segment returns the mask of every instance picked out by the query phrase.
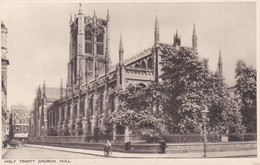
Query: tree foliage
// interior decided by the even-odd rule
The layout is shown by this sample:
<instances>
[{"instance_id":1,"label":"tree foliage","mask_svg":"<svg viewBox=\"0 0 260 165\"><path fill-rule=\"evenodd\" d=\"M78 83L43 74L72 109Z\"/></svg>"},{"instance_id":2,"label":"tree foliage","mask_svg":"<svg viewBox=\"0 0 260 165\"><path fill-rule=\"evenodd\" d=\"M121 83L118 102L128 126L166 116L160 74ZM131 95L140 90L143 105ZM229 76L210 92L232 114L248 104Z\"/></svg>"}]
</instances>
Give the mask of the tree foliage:
<instances>
[{"instance_id":1,"label":"tree foliage","mask_svg":"<svg viewBox=\"0 0 260 165\"><path fill-rule=\"evenodd\" d=\"M14 138L15 130L14 132L13 118L12 114L10 114L9 121L9 139L13 139Z\"/></svg>"},{"instance_id":2,"label":"tree foliage","mask_svg":"<svg viewBox=\"0 0 260 165\"><path fill-rule=\"evenodd\" d=\"M255 133L256 131L256 116L257 118L256 111L256 70L251 66L247 66L244 62L239 60L237 63L236 70L236 89L240 97L241 105L241 110L243 118L243 122L247 128L247 132L251 132Z\"/></svg>"},{"instance_id":3,"label":"tree foliage","mask_svg":"<svg viewBox=\"0 0 260 165\"><path fill-rule=\"evenodd\" d=\"M201 110L204 102L208 100L207 95L209 89L208 86L209 79L210 79L206 61L200 61L197 56L195 52L191 49L183 47L176 49L169 47L170 48L166 48L162 49L162 73L161 77L163 81L161 85L162 85L164 97L163 98L163 107L164 111L168 114L167 125L170 132L179 133L197 133L202 131Z\"/></svg>"},{"instance_id":4,"label":"tree foliage","mask_svg":"<svg viewBox=\"0 0 260 165\"><path fill-rule=\"evenodd\" d=\"M209 109L208 120L209 125L208 130L211 131L216 131L220 134L231 132L243 132L243 127L241 123L241 114L238 110L237 104L229 97L223 77L217 73L213 74L208 68L208 64L207 60L199 58L195 51L189 48L183 47L176 49L169 46L162 49L162 72L161 79L162 77L161 89L163 89L161 94L164 95L162 102L164 112L167 113L166 117L167 125L170 132L177 133L202 133L202 118L201 113L202 107L206 105Z\"/></svg>"},{"instance_id":5,"label":"tree foliage","mask_svg":"<svg viewBox=\"0 0 260 165\"><path fill-rule=\"evenodd\" d=\"M232 98L230 97L228 92L227 90L227 86L224 82L223 76L217 73L213 74L212 75L211 83L212 85L212 92L210 96L210 100L209 109L210 109L209 116L209 130L212 132L220 134L235 133L243 134L245 129L245 128L242 124L242 116L239 107L238 103Z\"/></svg>"},{"instance_id":6,"label":"tree foliage","mask_svg":"<svg viewBox=\"0 0 260 165\"><path fill-rule=\"evenodd\" d=\"M116 95L117 95L119 105L118 106L118 110L113 113L113 121L117 124L127 127L132 133L141 135L147 140L159 138L162 134L167 133L162 119L160 118L161 114L160 112L155 112L153 108L154 103L156 103L156 96L151 88L152 87L144 88L141 86L136 86L130 85L124 90L118 90Z\"/></svg>"},{"instance_id":7,"label":"tree foliage","mask_svg":"<svg viewBox=\"0 0 260 165\"><path fill-rule=\"evenodd\" d=\"M144 88L140 86L130 86L125 90L119 90L117 93L119 105L119 111L114 112L113 121L116 123L127 127L134 133L150 137L154 136L158 137L166 132L175 133L203 133L203 120L201 110L207 105L209 112L206 119L208 132L220 135L230 133L244 133L244 127L242 123L242 117L237 102L230 97L227 90L227 85L225 84L223 76L218 73L214 73L209 70L207 59L200 59L196 52L192 49L184 47L180 47L176 48L171 45L160 45L158 49L161 54L161 73L160 78L162 81L155 83L151 83L148 87Z\"/></svg>"}]
</instances>

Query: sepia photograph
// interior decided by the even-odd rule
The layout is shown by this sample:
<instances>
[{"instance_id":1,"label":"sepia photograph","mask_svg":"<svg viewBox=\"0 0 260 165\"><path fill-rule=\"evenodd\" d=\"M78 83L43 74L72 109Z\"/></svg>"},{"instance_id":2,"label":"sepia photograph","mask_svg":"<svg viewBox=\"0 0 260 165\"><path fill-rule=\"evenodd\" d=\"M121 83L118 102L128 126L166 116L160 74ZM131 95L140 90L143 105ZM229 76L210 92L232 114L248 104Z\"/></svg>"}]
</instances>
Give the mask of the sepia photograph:
<instances>
[{"instance_id":1,"label":"sepia photograph","mask_svg":"<svg viewBox=\"0 0 260 165\"><path fill-rule=\"evenodd\" d=\"M128 163L138 160L150 162L150 164L171 164L175 162L191 164L187 162L211 161L238 162L235 164L250 162L255 165L259 165L257 145L257 78L257 5L256 1L223 1L219 2L173 1L160 2L156 1L123 2L115 1L79 1L75 2L67 1L4 1L0 1L2 77L2 128L2 163L29 164L78 164L99 161L104 163L112 161L117 164L116 160Z\"/></svg>"}]
</instances>

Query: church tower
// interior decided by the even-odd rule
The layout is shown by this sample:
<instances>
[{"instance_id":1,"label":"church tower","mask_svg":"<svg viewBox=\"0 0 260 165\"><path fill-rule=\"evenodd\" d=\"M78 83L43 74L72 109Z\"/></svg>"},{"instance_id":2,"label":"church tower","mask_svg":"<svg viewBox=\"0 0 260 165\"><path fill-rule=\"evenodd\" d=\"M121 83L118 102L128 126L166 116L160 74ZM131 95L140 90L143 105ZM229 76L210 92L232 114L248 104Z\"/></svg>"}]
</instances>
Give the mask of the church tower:
<instances>
[{"instance_id":1,"label":"church tower","mask_svg":"<svg viewBox=\"0 0 260 165\"><path fill-rule=\"evenodd\" d=\"M195 27L195 23L193 29L192 42L192 47L196 52L197 50L197 37Z\"/></svg>"},{"instance_id":2,"label":"church tower","mask_svg":"<svg viewBox=\"0 0 260 165\"><path fill-rule=\"evenodd\" d=\"M110 20L109 11L107 13L107 20L96 17L95 11L93 16L85 16L82 9L80 3L78 15L73 19L71 16L70 21L70 58L68 64L68 87L75 87L75 86L79 87L85 83L101 74L107 72L110 63L109 56L110 50L109 45L110 47L109 41L110 43L109 36L109 24Z\"/></svg>"}]
</instances>

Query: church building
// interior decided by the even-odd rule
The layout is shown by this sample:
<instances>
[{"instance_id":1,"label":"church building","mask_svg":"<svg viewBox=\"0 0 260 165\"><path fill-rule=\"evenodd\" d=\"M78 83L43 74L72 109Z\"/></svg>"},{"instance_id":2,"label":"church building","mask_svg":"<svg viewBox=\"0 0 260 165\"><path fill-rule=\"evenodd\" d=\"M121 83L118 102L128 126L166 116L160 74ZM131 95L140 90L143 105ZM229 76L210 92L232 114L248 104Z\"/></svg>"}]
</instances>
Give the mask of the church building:
<instances>
[{"instance_id":1,"label":"church building","mask_svg":"<svg viewBox=\"0 0 260 165\"><path fill-rule=\"evenodd\" d=\"M154 35L154 43L150 48L146 49L137 55L128 59L124 59L123 39L120 36L118 53L119 63L111 67L110 55L110 47L114 46L118 47L118 45L110 45L110 16L108 10L106 19L98 18L95 13L91 16L85 16L80 6L79 12L75 18L70 17L70 56L67 66L68 70L66 86L60 85L60 97L47 107L47 123L43 122L39 128L43 126L47 129L47 136L53 136L58 135L61 137L79 137L80 141L91 141L101 134L109 134L110 140L117 141L128 141L124 138L130 137L129 130L120 128L118 125L109 123L111 114L118 109L117 99L114 94L113 90L119 88L125 89L129 84L136 85L148 86L149 83L161 81L159 77L161 73L161 67L160 63L162 53L169 49L179 49L181 47L181 38L177 31L174 37L173 44L165 44L160 42L159 37L159 22L157 16L155 20ZM193 49L197 55L197 38L194 24L193 30L192 43L192 47L187 49Z\"/></svg>"}]
</instances>

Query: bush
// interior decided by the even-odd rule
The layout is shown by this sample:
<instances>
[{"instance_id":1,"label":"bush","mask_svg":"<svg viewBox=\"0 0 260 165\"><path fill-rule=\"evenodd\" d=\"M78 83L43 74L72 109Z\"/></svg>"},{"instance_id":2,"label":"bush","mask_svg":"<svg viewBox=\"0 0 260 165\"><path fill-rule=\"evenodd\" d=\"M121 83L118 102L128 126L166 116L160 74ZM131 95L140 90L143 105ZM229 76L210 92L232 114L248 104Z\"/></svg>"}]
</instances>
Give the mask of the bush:
<instances>
[{"instance_id":1,"label":"bush","mask_svg":"<svg viewBox=\"0 0 260 165\"><path fill-rule=\"evenodd\" d=\"M49 131L48 132L48 136L57 136L57 131L55 127L50 127Z\"/></svg>"},{"instance_id":2,"label":"bush","mask_svg":"<svg viewBox=\"0 0 260 165\"><path fill-rule=\"evenodd\" d=\"M257 139L257 134L249 133L247 134L230 134L229 137L229 141L256 141Z\"/></svg>"}]
</instances>

